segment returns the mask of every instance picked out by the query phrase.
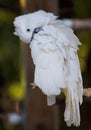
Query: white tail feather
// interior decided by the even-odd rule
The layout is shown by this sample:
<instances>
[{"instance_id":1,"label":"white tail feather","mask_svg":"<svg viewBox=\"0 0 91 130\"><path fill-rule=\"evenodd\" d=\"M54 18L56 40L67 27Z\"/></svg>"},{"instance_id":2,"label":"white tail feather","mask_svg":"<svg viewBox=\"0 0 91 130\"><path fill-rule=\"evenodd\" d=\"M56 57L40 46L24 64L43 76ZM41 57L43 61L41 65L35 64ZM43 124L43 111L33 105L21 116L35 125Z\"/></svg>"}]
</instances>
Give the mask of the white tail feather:
<instances>
[{"instance_id":1,"label":"white tail feather","mask_svg":"<svg viewBox=\"0 0 91 130\"><path fill-rule=\"evenodd\" d=\"M75 88L75 90L72 88L66 88L68 89L64 92L66 95L66 106L64 116L65 120L67 124L67 126L71 126L71 124L76 125L74 126L79 126L80 124L80 118L79 103L79 97L77 96L78 94L76 90Z\"/></svg>"}]
</instances>

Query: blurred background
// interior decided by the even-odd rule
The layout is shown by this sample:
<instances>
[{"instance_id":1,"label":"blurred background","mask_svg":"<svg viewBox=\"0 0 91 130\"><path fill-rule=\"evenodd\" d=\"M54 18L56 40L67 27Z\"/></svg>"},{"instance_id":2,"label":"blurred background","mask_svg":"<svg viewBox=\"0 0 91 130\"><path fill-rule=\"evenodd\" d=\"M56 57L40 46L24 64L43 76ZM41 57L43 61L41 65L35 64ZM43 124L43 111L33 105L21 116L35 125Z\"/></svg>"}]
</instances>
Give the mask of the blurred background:
<instances>
[{"instance_id":1,"label":"blurred background","mask_svg":"<svg viewBox=\"0 0 91 130\"><path fill-rule=\"evenodd\" d=\"M41 9L52 12L56 15L58 15L60 19L71 19L73 23L73 26L70 26L73 28L75 33L79 38L82 44L78 53L80 60L81 67L83 79L84 87L85 88L91 87L91 19L91 0L0 0L0 130L62 130L91 130L91 98L84 97L84 101L81 107L81 124L79 128L73 127L67 127L64 121L63 113L64 113L65 102L63 94L57 98L57 102L55 106L47 107L46 104L46 96L43 95L39 89L32 90L30 84L33 80L33 76L34 68L31 57L30 52L29 46L24 44L19 41L18 37L13 35L14 29L13 22L15 17L22 14L32 12Z\"/></svg>"}]
</instances>

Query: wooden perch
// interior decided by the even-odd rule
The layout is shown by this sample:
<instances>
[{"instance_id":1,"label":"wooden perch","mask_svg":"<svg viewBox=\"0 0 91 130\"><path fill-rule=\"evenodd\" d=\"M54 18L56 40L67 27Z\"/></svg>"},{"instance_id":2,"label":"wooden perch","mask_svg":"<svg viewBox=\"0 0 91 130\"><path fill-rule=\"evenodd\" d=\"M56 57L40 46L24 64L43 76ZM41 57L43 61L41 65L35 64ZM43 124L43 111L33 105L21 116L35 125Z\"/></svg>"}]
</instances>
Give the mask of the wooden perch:
<instances>
[{"instance_id":1,"label":"wooden perch","mask_svg":"<svg viewBox=\"0 0 91 130\"><path fill-rule=\"evenodd\" d=\"M83 96L85 96L84 101L90 102L91 104L91 97L90 99L91 95L91 88L84 88L83 91ZM56 100L56 104L59 105L66 103L65 102L65 98L63 98L57 97Z\"/></svg>"},{"instance_id":2,"label":"wooden perch","mask_svg":"<svg viewBox=\"0 0 91 130\"><path fill-rule=\"evenodd\" d=\"M91 30L91 19L64 19L62 20L64 23L65 24L70 27L71 27L75 30L79 31L80 30Z\"/></svg>"},{"instance_id":3,"label":"wooden perch","mask_svg":"<svg viewBox=\"0 0 91 130\"><path fill-rule=\"evenodd\" d=\"M85 19L81 20L79 19L74 19L73 22L73 28L76 30L91 30L91 19Z\"/></svg>"},{"instance_id":4,"label":"wooden perch","mask_svg":"<svg viewBox=\"0 0 91 130\"><path fill-rule=\"evenodd\" d=\"M91 96L91 88L87 88L83 89L83 95L89 97Z\"/></svg>"}]
</instances>

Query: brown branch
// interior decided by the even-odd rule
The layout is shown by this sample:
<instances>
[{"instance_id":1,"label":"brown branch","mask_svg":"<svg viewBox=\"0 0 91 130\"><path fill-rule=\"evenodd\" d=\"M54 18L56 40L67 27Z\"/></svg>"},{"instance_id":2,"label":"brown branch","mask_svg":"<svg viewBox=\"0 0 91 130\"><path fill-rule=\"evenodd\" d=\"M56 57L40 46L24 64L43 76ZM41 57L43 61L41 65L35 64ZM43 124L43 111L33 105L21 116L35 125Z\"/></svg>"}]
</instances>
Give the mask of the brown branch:
<instances>
[{"instance_id":1,"label":"brown branch","mask_svg":"<svg viewBox=\"0 0 91 130\"><path fill-rule=\"evenodd\" d=\"M63 23L70 27L74 29L75 30L79 31L84 30L90 30L91 32L91 19L64 19L61 21L65 22Z\"/></svg>"},{"instance_id":2,"label":"brown branch","mask_svg":"<svg viewBox=\"0 0 91 130\"><path fill-rule=\"evenodd\" d=\"M85 19L81 20L79 19L74 19L73 22L73 28L76 30L91 30L91 19Z\"/></svg>"},{"instance_id":3,"label":"brown branch","mask_svg":"<svg viewBox=\"0 0 91 130\"><path fill-rule=\"evenodd\" d=\"M91 102L91 88L87 88L83 89L83 96L85 96L84 99L85 102ZM56 104L59 105L66 103L65 102L65 98L61 99L62 98L58 97L56 99Z\"/></svg>"}]
</instances>

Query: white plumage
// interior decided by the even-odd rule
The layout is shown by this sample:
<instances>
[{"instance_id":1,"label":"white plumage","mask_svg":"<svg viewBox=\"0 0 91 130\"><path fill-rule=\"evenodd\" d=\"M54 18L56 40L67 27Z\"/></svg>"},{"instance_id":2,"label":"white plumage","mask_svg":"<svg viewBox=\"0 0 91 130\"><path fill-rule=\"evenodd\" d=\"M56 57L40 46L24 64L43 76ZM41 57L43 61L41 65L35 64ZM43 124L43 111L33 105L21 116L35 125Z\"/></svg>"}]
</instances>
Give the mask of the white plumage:
<instances>
[{"instance_id":1,"label":"white plumage","mask_svg":"<svg viewBox=\"0 0 91 130\"><path fill-rule=\"evenodd\" d=\"M23 15L15 18L14 24L15 26L15 32L14 34L19 36L21 40L25 42L26 43L31 43L30 45L32 58L35 65L34 84L35 84L41 89L43 93L47 95L47 99L48 105L51 105L55 103L55 96L60 94L62 90L66 97L66 106L64 116L65 121L66 121L68 126L71 126L71 124L78 126L80 125L80 120L79 103L82 104L83 87L81 74L80 69L79 61L77 53L78 47L78 45L82 45L78 39L73 32L74 31L65 25L63 23L61 20L57 20L57 17L50 13L45 12L45 11L40 10L33 13Z\"/></svg>"}]
</instances>

